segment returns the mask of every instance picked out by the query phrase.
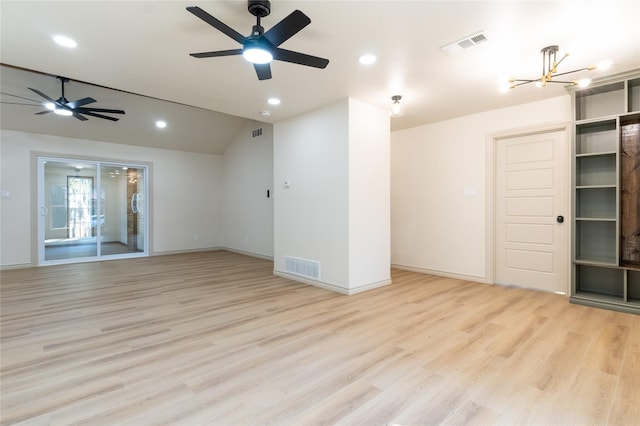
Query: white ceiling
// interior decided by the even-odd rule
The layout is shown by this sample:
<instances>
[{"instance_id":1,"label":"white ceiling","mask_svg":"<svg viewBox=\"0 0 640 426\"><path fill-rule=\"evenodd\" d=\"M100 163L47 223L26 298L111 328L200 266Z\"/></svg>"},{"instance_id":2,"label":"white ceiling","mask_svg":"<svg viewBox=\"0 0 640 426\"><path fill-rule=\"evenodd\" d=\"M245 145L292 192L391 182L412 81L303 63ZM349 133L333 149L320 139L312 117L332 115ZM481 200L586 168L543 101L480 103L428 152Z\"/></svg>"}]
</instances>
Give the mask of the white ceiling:
<instances>
[{"instance_id":1,"label":"white ceiling","mask_svg":"<svg viewBox=\"0 0 640 426\"><path fill-rule=\"evenodd\" d=\"M571 53L557 71L564 72L604 60L614 61L607 72L591 71L591 78L640 69L640 1L603 0L599 1L319 1L315 0L273 1L271 15L262 20L266 31L295 9L301 9L313 22L281 47L330 59L327 69L323 70L275 61L272 65L273 79L259 82L251 65L239 57L193 59L188 53L239 48L237 43L186 11L186 6L197 5L239 32L247 35L256 19L246 10L246 1L1 1L1 63L120 90L110 91L72 81L65 92L70 100L92 95L97 100L96 107L125 109L128 113L117 123L92 118L87 122L50 115L32 116L40 107L2 105L3 126L70 136L218 154L249 120L276 122L348 96L387 109L392 95L401 94L406 108L404 117L391 119L393 131L478 112L547 98L567 93L561 83L539 89L530 84L501 95L497 89L507 77L538 78L542 70L540 48L554 44ZM54 78L2 68L2 92L35 98L28 85L58 98L59 84ZM484 29L488 41L450 57L439 47ZM51 34L65 34L79 42L76 49L62 48L51 41ZM164 135L148 125L161 111L169 125ZM375 53L379 61L367 68L357 62L362 53ZM266 100L274 95L283 101L280 106L269 106ZM260 111L270 110L270 117L262 117ZM13 101L3 94L2 102Z\"/></svg>"}]
</instances>

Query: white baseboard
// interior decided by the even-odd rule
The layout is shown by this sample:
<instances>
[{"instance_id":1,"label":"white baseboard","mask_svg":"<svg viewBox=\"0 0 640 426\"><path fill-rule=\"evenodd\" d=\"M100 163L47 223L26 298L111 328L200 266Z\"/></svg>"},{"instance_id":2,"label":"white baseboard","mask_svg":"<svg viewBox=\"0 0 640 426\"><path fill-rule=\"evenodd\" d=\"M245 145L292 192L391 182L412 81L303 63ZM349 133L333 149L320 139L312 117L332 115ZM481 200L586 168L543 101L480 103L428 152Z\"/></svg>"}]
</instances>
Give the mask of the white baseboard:
<instances>
[{"instance_id":1,"label":"white baseboard","mask_svg":"<svg viewBox=\"0 0 640 426\"><path fill-rule=\"evenodd\" d=\"M273 261L274 260L273 256L264 255L262 254L244 251L230 248L226 247L221 247L220 250L223 250L236 253L239 254L257 258L265 260Z\"/></svg>"},{"instance_id":2,"label":"white baseboard","mask_svg":"<svg viewBox=\"0 0 640 426\"><path fill-rule=\"evenodd\" d=\"M488 284L493 284L491 281L484 277L453 273L445 271L435 270L411 266L398 264L391 264L391 268L426 274L458 279L462 280Z\"/></svg>"},{"instance_id":3,"label":"white baseboard","mask_svg":"<svg viewBox=\"0 0 640 426\"><path fill-rule=\"evenodd\" d=\"M377 282L349 289L324 282L303 277L274 269L273 274L280 277L325 289L331 291L346 295L352 295L373 289L391 284L391 279Z\"/></svg>"}]
</instances>

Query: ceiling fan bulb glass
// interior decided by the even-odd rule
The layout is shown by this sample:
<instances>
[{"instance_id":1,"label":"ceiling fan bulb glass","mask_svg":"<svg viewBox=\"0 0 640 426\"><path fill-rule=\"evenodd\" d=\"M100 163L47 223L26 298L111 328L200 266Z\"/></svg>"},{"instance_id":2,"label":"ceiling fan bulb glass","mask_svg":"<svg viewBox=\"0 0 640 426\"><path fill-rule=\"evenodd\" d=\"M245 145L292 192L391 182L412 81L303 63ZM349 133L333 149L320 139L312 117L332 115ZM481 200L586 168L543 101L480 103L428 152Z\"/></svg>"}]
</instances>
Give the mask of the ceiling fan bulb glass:
<instances>
[{"instance_id":1,"label":"ceiling fan bulb glass","mask_svg":"<svg viewBox=\"0 0 640 426\"><path fill-rule=\"evenodd\" d=\"M52 102L48 102L44 104L44 106L45 108L50 111L54 111L56 108L55 104Z\"/></svg>"},{"instance_id":2,"label":"ceiling fan bulb glass","mask_svg":"<svg viewBox=\"0 0 640 426\"><path fill-rule=\"evenodd\" d=\"M273 55L268 51L264 49L257 47L251 47L243 50L243 57L248 61L255 64L265 64L270 63L273 59Z\"/></svg>"},{"instance_id":3,"label":"ceiling fan bulb glass","mask_svg":"<svg viewBox=\"0 0 640 426\"><path fill-rule=\"evenodd\" d=\"M60 108L56 108L53 112L58 115L63 116L69 116L73 115L73 112L70 110Z\"/></svg>"}]
</instances>

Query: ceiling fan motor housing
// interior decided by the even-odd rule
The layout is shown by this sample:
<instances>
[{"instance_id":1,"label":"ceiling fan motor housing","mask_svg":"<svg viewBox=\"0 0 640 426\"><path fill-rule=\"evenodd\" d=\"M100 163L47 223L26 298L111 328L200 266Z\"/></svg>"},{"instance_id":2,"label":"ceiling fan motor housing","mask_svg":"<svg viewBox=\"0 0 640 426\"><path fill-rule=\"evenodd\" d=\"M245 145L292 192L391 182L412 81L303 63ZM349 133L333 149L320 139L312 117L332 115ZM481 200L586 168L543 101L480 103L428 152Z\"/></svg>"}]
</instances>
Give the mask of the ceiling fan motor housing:
<instances>
[{"instance_id":1,"label":"ceiling fan motor housing","mask_svg":"<svg viewBox=\"0 0 640 426\"><path fill-rule=\"evenodd\" d=\"M267 17L270 13L270 0L248 0L248 11L253 15L259 18Z\"/></svg>"}]
</instances>

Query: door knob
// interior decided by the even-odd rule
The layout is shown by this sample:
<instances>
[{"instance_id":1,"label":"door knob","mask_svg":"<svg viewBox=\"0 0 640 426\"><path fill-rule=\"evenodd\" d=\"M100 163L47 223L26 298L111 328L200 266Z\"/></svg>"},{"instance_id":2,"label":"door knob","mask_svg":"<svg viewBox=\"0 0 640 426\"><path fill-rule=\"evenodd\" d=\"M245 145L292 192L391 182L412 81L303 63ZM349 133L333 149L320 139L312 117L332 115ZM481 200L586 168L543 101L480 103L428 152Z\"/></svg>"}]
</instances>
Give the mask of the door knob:
<instances>
[{"instance_id":1,"label":"door knob","mask_svg":"<svg viewBox=\"0 0 640 426\"><path fill-rule=\"evenodd\" d=\"M564 221L564 217L562 215L558 215L556 219L557 222L559 223L563 223Z\"/></svg>"}]
</instances>

